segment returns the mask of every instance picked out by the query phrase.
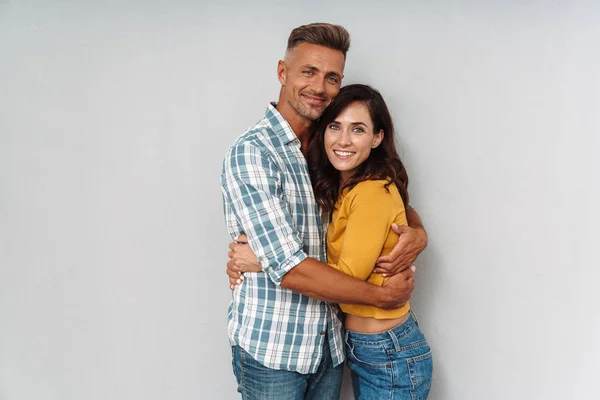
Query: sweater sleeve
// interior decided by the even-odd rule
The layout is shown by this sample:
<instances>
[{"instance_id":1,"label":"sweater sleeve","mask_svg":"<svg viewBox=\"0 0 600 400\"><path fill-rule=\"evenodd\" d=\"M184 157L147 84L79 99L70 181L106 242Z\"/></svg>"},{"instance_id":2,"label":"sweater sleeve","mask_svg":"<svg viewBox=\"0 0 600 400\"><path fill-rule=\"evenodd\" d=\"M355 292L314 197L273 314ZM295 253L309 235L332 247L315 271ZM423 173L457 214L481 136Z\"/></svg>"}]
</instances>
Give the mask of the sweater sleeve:
<instances>
[{"instance_id":1,"label":"sweater sleeve","mask_svg":"<svg viewBox=\"0 0 600 400\"><path fill-rule=\"evenodd\" d=\"M347 207L347 222L342 241L338 262L330 265L342 272L365 281L371 275L377 259L381 254L385 242L390 232L392 224L398 211L398 206L394 201L392 196L386 189L381 181L365 181L356 186L347 196L352 196Z\"/></svg>"}]
</instances>

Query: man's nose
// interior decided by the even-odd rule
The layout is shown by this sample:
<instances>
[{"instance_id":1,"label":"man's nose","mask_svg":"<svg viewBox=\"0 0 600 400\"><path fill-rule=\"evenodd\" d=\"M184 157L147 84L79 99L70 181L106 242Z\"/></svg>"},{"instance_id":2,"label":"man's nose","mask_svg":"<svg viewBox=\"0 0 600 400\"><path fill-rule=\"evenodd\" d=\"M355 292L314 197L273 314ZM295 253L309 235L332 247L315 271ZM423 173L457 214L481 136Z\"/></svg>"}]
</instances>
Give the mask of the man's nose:
<instances>
[{"instance_id":1,"label":"man's nose","mask_svg":"<svg viewBox=\"0 0 600 400\"><path fill-rule=\"evenodd\" d=\"M311 88L315 94L323 94L325 91L325 82L324 80L316 79L311 86Z\"/></svg>"}]
</instances>

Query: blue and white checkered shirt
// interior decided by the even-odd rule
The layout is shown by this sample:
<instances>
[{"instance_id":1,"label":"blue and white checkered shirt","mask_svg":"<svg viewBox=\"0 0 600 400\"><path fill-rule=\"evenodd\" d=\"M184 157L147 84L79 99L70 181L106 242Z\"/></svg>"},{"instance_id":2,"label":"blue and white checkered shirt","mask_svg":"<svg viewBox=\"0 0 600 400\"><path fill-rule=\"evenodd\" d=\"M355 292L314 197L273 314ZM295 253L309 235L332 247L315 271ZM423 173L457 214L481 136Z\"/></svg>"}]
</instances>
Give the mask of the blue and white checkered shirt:
<instances>
[{"instance_id":1,"label":"blue and white checkered shirt","mask_svg":"<svg viewBox=\"0 0 600 400\"><path fill-rule=\"evenodd\" d=\"M341 331L342 327L337 306L299 294L280 286L284 275L308 256L326 263L325 246L320 210L314 198L306 161L300 150L300 143L287 121L271 103L262 120L237 139L225 156L221 181L225 219L232 239L245 232L249 243L263 268L261 273L245 273L246 280L234 290L228 316L228 331L231 345L239 345L255 359L266 367L305 373L315 373L323 357L324 339L328 337L334 366L344 361Z\"/></svg>"}]
</instances>

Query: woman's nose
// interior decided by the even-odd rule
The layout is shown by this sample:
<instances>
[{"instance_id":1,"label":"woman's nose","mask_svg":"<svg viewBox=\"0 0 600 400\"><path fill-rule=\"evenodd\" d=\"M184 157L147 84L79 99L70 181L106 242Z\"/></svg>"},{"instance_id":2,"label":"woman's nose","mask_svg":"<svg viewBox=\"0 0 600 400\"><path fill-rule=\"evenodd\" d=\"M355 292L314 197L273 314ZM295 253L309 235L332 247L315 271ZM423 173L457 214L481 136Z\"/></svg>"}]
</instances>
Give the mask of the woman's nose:
<instances>
[{"instance_id":1,"label":"woman's nose","mask_svg":"<svg viewBox=\"0 0 600 400\"><path fill-rule=\"evenodd\" d=\"M340 145L347 146L351 144L350 136L348 132L344 130L343 129L340 133L339 139L338 141Z\"/></svg>"}]
</instances>

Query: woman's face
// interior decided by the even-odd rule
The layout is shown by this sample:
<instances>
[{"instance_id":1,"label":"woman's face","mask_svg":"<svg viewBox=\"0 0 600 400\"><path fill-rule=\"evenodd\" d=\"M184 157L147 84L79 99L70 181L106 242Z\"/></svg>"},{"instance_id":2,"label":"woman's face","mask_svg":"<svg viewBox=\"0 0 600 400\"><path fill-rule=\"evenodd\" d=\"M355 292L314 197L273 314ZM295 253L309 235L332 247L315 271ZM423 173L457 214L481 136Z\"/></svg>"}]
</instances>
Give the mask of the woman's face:
<instances>
[{"instance_id":1,"label":"woman's face","mask_svg":"<svg viewBox=\"0 0 600 400\"><path fill-rule=\"evenodd\" d=\"M324 145L327 156L333 167L339 171L342 183L352 176L360 165L368 159L372 148L376 147L380 144L384 134L382 130L375 134L373 125L368 108L365 104L358 102L354 102L344 109L332 122L327 125L324 136Z\"/></svg>"}]
</instances>

